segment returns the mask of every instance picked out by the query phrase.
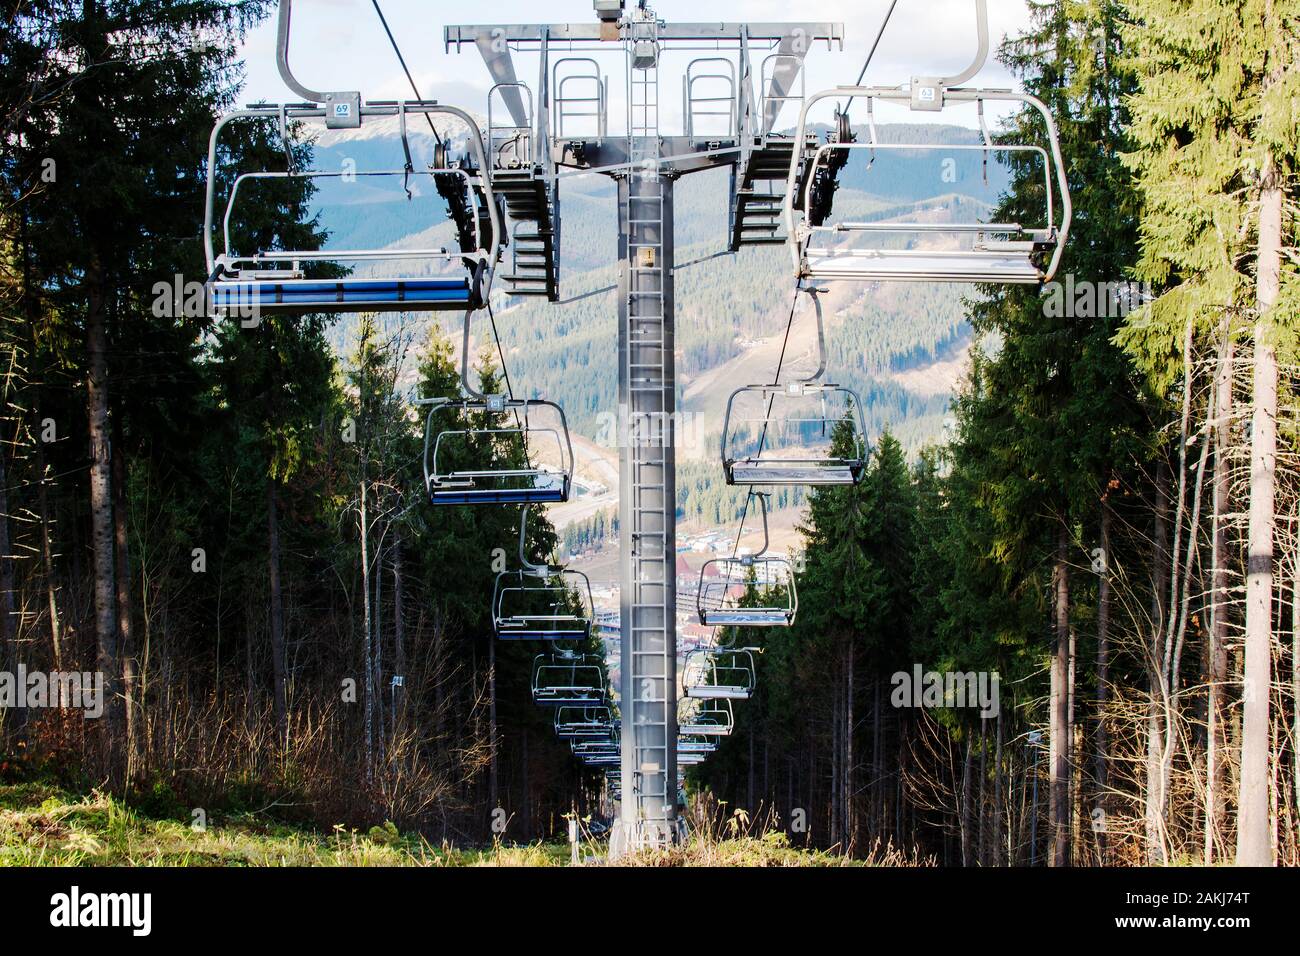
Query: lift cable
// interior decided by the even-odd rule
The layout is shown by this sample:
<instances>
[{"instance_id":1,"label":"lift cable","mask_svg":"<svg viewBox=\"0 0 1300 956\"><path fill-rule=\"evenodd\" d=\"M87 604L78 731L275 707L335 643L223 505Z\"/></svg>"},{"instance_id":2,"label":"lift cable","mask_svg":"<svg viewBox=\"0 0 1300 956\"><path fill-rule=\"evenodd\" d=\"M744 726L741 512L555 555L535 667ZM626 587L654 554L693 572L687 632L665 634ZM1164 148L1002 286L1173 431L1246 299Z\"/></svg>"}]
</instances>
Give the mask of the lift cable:
<instances>
[{"instance_id":1,"label":"lift cable","mask_svg":"<svg viewBox=\"0 0 1300 956\"><path fill-rule=\"evenodd\" d=\"M898 0L892 0L891 4L881 25L854 86L861 86L867 70L872 60L886 28L897 5ZM841 112L846 113L855 96L850 96L846 102Z\"/></svg>"},{"instance_id":2,"label":"lift cable","mask_svg":"<svg viewBox=\"0 0 1300 956\"><path fill-rule=\"evenodd\" d=\"M515 398L504 352L495 319L494 311L489 298L487 305L487 310L497 353L501 364L504 382L509 400L513 402ZM528 447L526 435L517 408L513 413L524 443L525 458L530 467L532 463Z\"/></svg>"},{"instance_id":3,"label":"lift cable","mask_svg":"<svg viewBox=\"0 0 1300 956\"><path fill-rule=\"evenodd\" d=\"M407 65L406 61L392 32L378 0L372 0L373 7L377 14L394 52L397 58L417 100L423 101L423 98L413 77ZM429 114L424 113L426 120L438 146L443 147L444 143Z\"/></svg>"}]
</instances>

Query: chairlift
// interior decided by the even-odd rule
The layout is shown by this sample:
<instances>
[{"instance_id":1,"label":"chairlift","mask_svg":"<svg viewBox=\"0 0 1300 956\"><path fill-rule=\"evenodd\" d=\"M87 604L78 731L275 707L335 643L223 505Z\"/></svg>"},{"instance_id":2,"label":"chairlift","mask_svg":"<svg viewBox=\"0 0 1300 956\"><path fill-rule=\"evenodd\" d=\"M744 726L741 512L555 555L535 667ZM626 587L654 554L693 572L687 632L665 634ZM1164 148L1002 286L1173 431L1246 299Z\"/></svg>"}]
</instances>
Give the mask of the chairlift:
<instances>
[{"instance_id":1,"label":"chairlift","mask_svg":"<svg viewBox=\"0 0 1300 956\"><path fill-rule=\"evenodd\" d=\"M788 558L768 553L769 537L767 494L751 493L760 503L763 531L763 545L755 554L710 559L702 566L696 601L697 614L702 625L714 627L742 626L749 627L765 627L788 626L794 622L798 604L794 570ZM771 605L745 606L740 603L751 580L762 586L759 596L771 596L784 591L784 600Z\"/></svg>"},{"instance_id":2,"label":"chairlift","mask_svg":"<svg viewBox=\"0 0 1300 956\"><path fill-rule=\"evenodd\" d=\"M603 659L593 655L587 655L571 650L563 649L552 653L538 655L534 662L531 687L533 701L539 705L559 707L583 707L602 703L609 697Z\"/></svg>"},{"instance_id":3,"label":"chairlift","mask_svg":"<svg viewBox=\"0 0 1300 956\"><path fill-rule=\"evenodd\" d=\"M755 684L754 648L710 647L694 649L686 654L683 671L683 686L686 697L704 699L747 700L752 696Z\"/></svg>"},{"instance_id":4,"label":"chairlift","mask_svg":"<svg viewBox=\"0 0 1300 956\"><path fill-rule=\"evenodd\" d=\"M696 734L683 734L678 738L676 749L678 754L693 754L706 755L715 752L718 746L716 739Z\"/></svg>"},{"instance_id":5,"label":"chairlift","mask_svg":"<svg viewBox=\"0 0 1300 956\"><path fill-rule=\"evenodd\" d=\"M359 93L321 93L305 88L293 78L287 64L290 0L281 0L278 56L281 72L287 84L310 102L290 105L253 106L225 114L211 132L208 151L204 239L210 310L214 315L302 314L316 312L375 312L479 309L487 302L500 245L505 241L498 206L487 174L488 164L479 127L468 112L429 100L362 101ZM409 198L412 179L427 177L450 202L460 241L459 248L433 247L329 250L313 249L237 249L231 233L239 197L254 182L297 180L348 180L352 177L400 181ZM328 129L360 128L364 122L396 117L405 161L390 168L334 170L293 168L291 129L299 123ZM286 167L237 173L226 197L220 230L222 245L218 253L214 239L218 182L223 172L217 160L221 133L233 124L274 123L283 146ZM432 167L418 170L413 165L407 126L410 117L450 116L467 126L469 155L465 161L451 161L443 149ZM360 265L398 275L330 278L329 271Z\"/></svg>"},{"instance_id":6,"label":"chairlift","mask_svg":"<svg viewBox=\"0 0 1300 956\"><path fill-rule=\"evenodd\" d=\"M597 740L610 741L616 725L610 707L603 705L598 706L561 706L556 709L553 724L556 735L561 739L574 740Z\"/></svg>"},{"instance_id":7,"label":"chairlift","mask_svg":"<svg viewBox=\"0 0 1300 956\"><path fill-rule=\"evenodd\" d=\"M538 399L516 399L500 394L483 395L470 384L469 369L471 313L465 312L460 381L465 397L422 399L415 404L429 406L425 424L423 466L429 500L436 505L507 504L536 504L568 501L571 489L575 462L572 443L563 409L558 404ZM526 458L521 464L482 466L483 448L494 448L502 443L518 449Z\"/></svg>"},{"instance_id":8,"label":"chairlift","mask_svg":"<svg viewBox=\"0 0 1300 956\"><path fill-rule=\"evenodd\" d=\"M584 573L560 567L534 564L528 560L525 551L527 509L523 510L520 523L519 547L520 569L500 572L496 578L492 605L495 635L503 640L586 641L590 636L594 618L594 607L589 579Z\"/></svg>"},{"instance_id":9,"label":"chairlift","mask_svg":"<svg viewBox=\"0 0 1300 956\"><path fill-rule=\"evenodd\" d=\"M1035 223L936 222L905 218L858 222L825 222L832 189L796 195L795 184L807 171L793 158L789 166L784 215L796 275L804 280L917 281L1010 284L1036 284L1051 281L1059 266L1072 221L1072 205L1055 122L1041 99L1017 92L962 87L981 70L989 50L986 0L976 0L980 49L972 66L956 77L913 77L909 85L897 87L842 86L811 95L800 112L795 141L803 138L809 126L808 113L818 101L834 97L865 101L870 139L855 143L851 137L837 136L817 149L811 161L814 172L828 171L831 176L853 156L867 153L872 160L881 151L951 155L960 151L981 151L986 167L989 155L1037 155L1043 167L1043 216ZM874 109L877 104L899 105L915 112L940 113L974 103L983 137L981 144L881 143L876 136ZM984 119L985 104L1017 104L1039 114L1047 144L994 144ZM959 248L916 248L917 243L938 240Z\"/></svg>"},{"instance_id":10,"label":"chairlift","mask_svg":"<svg viewBox=\"0 0 1300 956\"><path fill-rule=\"evenodd\" d=\"M698 745L679 740L676 756L676 761L679 767L689 767L701 764L715 748Z\"/></svg>"},{"instance_id":11,"label":"chairlift","mask_svg":"<svg viewBox=\"0 0 1300 956\"><path fill-rule=\"evenodd\" d=\"M730 735L735 727L735 719L730 699L716 699L709 701L687 698L680 703L678 715L678 732L684 737L714 737Z\"/></svg>"},{"instance_id":12,"label":"chairlift","mask_svg":"<svg viewBox=\"0 0 1300 956\"><path fill-rule=\"evenodd\" d=\"M574 740L570 741L571 752L580 759L592 765L599 765L598 761L617 760L620 755L620 748L618 743L614 741L608 735L602 740Z\"/></svg>"},{"instance_id":13,"label":"chairlift","mask_svg":"<svg viewBox=\"0 0 1300 956\"><path fill-rule=\"evenodd\" d=\"M816 486L857 484L864 474L866 459L864 440L866 426L861 399L847 387L821 381L826 369L825 335L819 288L811 287L804 290L812 298L818 333L819 367L809 378L793 382L745 386L734 391L729 398L722 431L721 452L728 485L766 486L797 485ZM855 448L849 456L829 456L829 444L835 426L847 416L855 427Z\"/></svg>"}]
</instances>

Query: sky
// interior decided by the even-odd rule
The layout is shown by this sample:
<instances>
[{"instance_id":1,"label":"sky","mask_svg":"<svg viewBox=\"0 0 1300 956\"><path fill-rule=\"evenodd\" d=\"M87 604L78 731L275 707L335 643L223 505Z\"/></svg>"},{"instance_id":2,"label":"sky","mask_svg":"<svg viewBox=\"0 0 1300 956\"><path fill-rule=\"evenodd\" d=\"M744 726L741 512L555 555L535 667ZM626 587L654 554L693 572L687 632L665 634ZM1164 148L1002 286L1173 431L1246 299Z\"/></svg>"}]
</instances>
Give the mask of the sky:
<instances>
[{"instance_id":1,"label":"sky","mask_svg":"<svg viewBox=\"0 0 1300 956\"><path fill-rule=\"evenodd\" d=\"M442 40L443 25L461 23L595 22L591 0L481 0L477 3L451 3L440 0L379 0L422 94L482 114L487 103L488 73L476 51L445 52ZM409 98L412 94L369 0L295 0L290 61L299 80L311 89L359 89L366 99ZM854 82L891 0L673 0L658 0L653 5L660 18L670 21L833 21L845 24L844 52L827 52L823 46L816 47L807 60L807 92ZM865 79L866 84L892 86L904 83L915 73L938 75L957 73L969 63L975 51L975 0L900 0ZM275 64L276 21L273 15L249 36L243 51L248 73L244 101L291 102L298 100L281 82ZM1026 0L989 0L990 30L994 46L1007 34L1019 31L1029 22ZM1013 88L1013 81L992 58L973 85ZM516 56L520 78L536 87L535 67ZM666 101L675 105L676 93Z\"/></svg>"}]
</instances>

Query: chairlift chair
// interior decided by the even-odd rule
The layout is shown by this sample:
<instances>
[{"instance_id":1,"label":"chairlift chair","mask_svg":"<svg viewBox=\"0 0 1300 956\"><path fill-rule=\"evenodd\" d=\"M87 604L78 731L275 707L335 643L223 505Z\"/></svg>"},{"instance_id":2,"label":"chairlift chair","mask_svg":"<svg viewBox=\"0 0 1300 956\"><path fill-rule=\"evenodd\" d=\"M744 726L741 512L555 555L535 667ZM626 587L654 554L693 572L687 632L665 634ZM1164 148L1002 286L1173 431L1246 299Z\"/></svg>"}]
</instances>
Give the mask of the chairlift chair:
<instances>
[{"instance_id":1,"label":"chairlift chair","mask_svg":"<svg viewBox=\"0 0 1300 956\"><path fill-rule=\"evenodd\" d=\"M583 760L592 760L619 756L619 746L607 733L603 739L596 740L576 739L570 741L570 748L573 754Z\"/></svg>"},{"instance_id":2,"label":"chairlift chair","mask_svg":"<svg viewBox=\"0 0 1300 956\"><path fill-rule=\"evenodd\" d=\"M717 750L718 743L715 737L701 735L693 733L681 733L678 738L676 748L678 754L694 754L707 755Z\"/></svg>"},{"instance_id":3,"label":"chairlift chair","mask_svg":"<svg viewBox=\"0 0 1300 956\"><path fill-rule=\"evenodd\" d=\"M460 382L465 397L422 399L415 404L428 407L425 423L423 465L426 488L430 501L436 505L511 504L525 505L568 501L572 485L575 460L566 418L560 405L540 399L514 399L501 394L483 395L470 384L468 363L470 352L470 312L465 313ZM520 464L488 466L481 464L482 448L502 443L517 444L526 459Z\"/></svg>"},{"instance_id":4,"label":"chairlift chair","mask_svg":"<svg viewBox=\"0 0 1300 956\"><path fill-rule=\"evenodd\" d=\"M678 720L678 732L684 737L700 737L711 738L730 735L735 727L735 720L731 702L727 699L717 699L705 702L698 699L685 698L679 707Z\"/></svg>"},{"instance_id":5,"label":"chairlift chair","mask_svg":"<svg viewBox=\"0 0 1300 956\"><path fill-rule=\"evenodd\" d=\"M794 622L798 604L794 570L788 558L767 554L769 539L767 495L763 493L751 493L759 502L762 517L763 543L758 553L710 559L702 565L696 601L697 614L701 624L714 627L742 626L747 627L765 627L788 626ZM739 602L747 588L751 573L757 584L765 585L760 594L771 595L778 590L772 586L779 584L785 596L783 601L767 605L745 606ZM743 592L741 596L734 594L737 589Z\"/></svg>"},{"instance_id":6,"label":"chairlift chair","mask_svg":"<svg viewBox=\"0 0 1300 956\"><path fill-rule=\"evenodd\" d=\"M598 657L569 650L560 650L553 653L538 655L534 662L531 688L533 701L539 705L558 707L583 707L602 703L607 699L608 691L603 661Z\"/></svg>"},{"instance_id":7,"label":"chairlift chair","mask_svg":"<svg viewBox=\"0 0 1300 956\"><path fill-rule=\"evenodd\" d=\"M928 222L903 219L861 222L825 222L831 189L797 195L794 186L808 171L793 157L788 170L784 215L796 277L815 280L914 281L1010 284L1035 284L1051 281L1060 264L1072 218L1072 205L1055 122L1041 99L1017 92L962 87L981 70L988 53L987 0L976 0L980 48L973 65L955 78L913 77L908 87L842 86L811 95L800 112L796 140L805 136L810 108L823 99L836 98L865 102L870 140L860 143L842 135L820 146L811 159L814 180L820 170L832 175L854 155L875 157L878 151L937 153L946 158L964 149L981 151L986 164L990 154L1038 156L1043 168L1043 215L1038 223ZM876 104L900 105L914 112L937 113L972 103L976 106L983 140L981 144L883 143L877 140L874 116ZM1008 103L1030 108L1041 118L1047 144L994 144L984 119L985 105ZM961 245L955 249L917 249L913 243L938 237ZM902 237L902 248L881 243L888 236Z\"/></svg>"},{"instance_id":8,"label":"chairlift chair","mask_svg":"<svg viewBox=\"0 0 1300 956\"><path fill-rule=\"evenodd\" d=\"M556 709L553 724L556 735L561 739L572 740L600 740L609 741L616 725L609 706L561 706Z\"/></svg>"},{"instance_id":9,"label":"chairlift chair","mask_svg":"<svg viewBox=\"0 0 1300 956\"><path fill-rule=\"evenodd\" d=\"M591 633L592 622L590 582L583 572L549 567L544 577L525 570L503 572L497 576L494 598L494 623L497 638L505 640L584 641Z\"/></svg>"},{"instance_id":10,"label":"chairlift chair","mask_svg":"<svg viewBox=\"0 0 1300 956\"><path fill-rule=\"evenodd\" d=\"M861 399L849 388L821 381L826 369L825 333L818 287L803 290L813 299L818 334L819 366L807 379L782 384L752 385L734 390L728 401L721 438L721 452L728 485L764 486L801 485L805 486L852 485L861 480L866 466L865 438L866 426ZM813 453L816 445L828 445L835 426L847 415L856 429L854 453L844 457Z\"/></svg>"},{"instance_id":11,"label":"chairlift chair","mask_svg":"<svg viewBox=\"0 0 1300 956\"><path fill-rule=\"evenodd\" d=\"M683 671L683 684L685 695L690 698L709 699L746 700L752 696L755 685L754 648L710 647L693 650L686 655Z\"/></svg>"},{"instance_id":12,"label":"chairlift chair","mask_svg":"<svg viewBox=\"0 0 1300 956\"><path fill-rule=\"evenodd\" d=\"M479 309L487 302L500 244L505 241L499 209L487 176L488 163L479 126L465 110L428 100L363 102L358 92L315 92L299 83L287 65L292 0L280 0L277 60L284 83L308 102L290 105L255 106L227 113L215 126L209 138L204 235L210 309L216 315L300 314L318 312L452 310ZM450 200L460 242L458 250L441 247L335 250L235 249L231 227L241 189L256 181L317 180L357 177L399 179L409 197L411 178L429 176L440 194ZM367 121L396 117L405 161L397 168L362 170L294 169L290 129L299 123L330 129L358 129ZM235 123L276 123L285 156L285 168L239 173L233 180L222 217L220 253L215 247L216 192L222 174L218 155L221 133ZM414 169L407 127L409 117L451 117L467 126L468 160L453 163L442 148L429 169ZM311 274L318 265L344 263L401 266L398 277L322 278Z\"/></svg>"},{"instance_id":13,"label":"chairlift chair","mask_svg":"<svg viewBox=\"0 0 1300 956\"><path fill-rule=\"evenodd\" d=\"M584 641L590 637L594 619L594 606L589 579L583 572L532 563L527 558L525 548L527 509L521 514L519 548L520 568L499 573L495 581L493 601L493 621L497 638L505 640Z\"/></svg>"}]
</instances>

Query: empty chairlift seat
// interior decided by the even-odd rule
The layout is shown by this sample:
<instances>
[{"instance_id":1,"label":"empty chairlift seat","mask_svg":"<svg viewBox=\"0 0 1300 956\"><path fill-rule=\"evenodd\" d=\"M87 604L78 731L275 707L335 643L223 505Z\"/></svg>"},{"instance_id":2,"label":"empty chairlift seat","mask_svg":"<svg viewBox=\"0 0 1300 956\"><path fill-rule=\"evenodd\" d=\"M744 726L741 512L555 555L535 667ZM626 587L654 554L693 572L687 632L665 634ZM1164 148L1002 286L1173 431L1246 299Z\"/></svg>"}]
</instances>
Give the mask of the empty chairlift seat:
<instances>
[{"instance_id":1,"label":"empty chairlift seat","mask_svg":"<svg viewBox=\"0 0 1300 956\"><path fill-rule=\"evenodd\" d=\"M730 735L734 729L735 721L730 699L699 700L687 698L680 703L678 717L678 729L680 734L684 736L711 738Z\"/></svg>"},{"instance_id":2,"label":"empty chairlift seat","mask_svg":"<svg viewBox=\"0 0 1300 956\"><path fill-rule=\"evenodd\" d=\"M826 365L823 323L818 289L805 289L814 300L817 319L820 366L809 379L779 384L751 385L736 389L729 398L722 428L721 452L726 480L730 485L763 486L803 485L814 486L855 484L862 479L866 462L864 413L861 399L849 388L821 381ZM853 431L849 453L836 453L833 446L836 428L846 420Z\"/></svg>"},{"instance_id":3,"label":"empty chairlift seat","mask_svg":"<svg viewBox=\"0 0 1300 956\"><path fill-rule=\"evenodd\" d=\"M436 505L507 504L527 505L568 501L575 463L571 439L563 409L554 403L536 399L516 399L500 394L480 394L470 382L469 357L472 353L471 311L464 315L460 373L463 398L421 398L415 404L429 408L425 420L423 466L426 488L430 501Z\"/></svg>"},{"instance_id":4,"label":"empty chairlift seat","mask_svg":"<svg viewBox=\"0 0 1300 956\"><path fill-rule=\"evenodd\" d=\"M752 696L755 684L753 648L698 648L687 654L684 663L683 688L687 698L738 700L747 700Z\"/></svg>"},{"instance_id":5,"label":"empty chairlift seat","mask_svg":"<svg viewBox=\"0 0 1300 956\"><path fill-rule=\"evenodd\" d=\"M299 169L294 166L295 126L329 126L326 108L309 105L253 107L228 114L217 124L210 138L204 236L210 311L216 315L304 314L309 313L474 310L486 305L503 232L497 203L489 179L481 135L473 119L460 109L427 101L373 102L358 106L361 123L396 119L404 154L389 169ZM239 248L260 231L244 227L240 211L266 201L257 187L290 180L329 181L340 183L395 181L411 198L413 181L427 179L448 202L459 241L452 247L353 249ZM224 169L220 135L231 124L274 124L283 144L284 168L234 172ZM450 118L467 126L469 157L454 163L439 149L440 165L415 169L406 124L411 115ZM229 181L219 232L222 248L216 249L216 193Z\"/></svg>"},{"instance_id":6,"label":"empty chairlift seat","mask_svg":"<svg viewBox=\"0 0 1300 956\"><path fill-rule=\"evenodd\" d=\"M866 166L867 190L880 155L933 156L936 164L970 152L981 153L986 170L990 155L1042 169L1042 205L1033 223L942 221L942 217L960 206L868 221L833 220L825 206L831 193L808 190L801 199L788 191L784 212L796 276L804 279L823 280L957 282L1003 284L1034 284L1050 281L1058 267L1071 222L1072 208L1055 124L1040 100L1013 92L944 87L940 84L907 88L839 87L809 97L799 117L798 136L808 128L808 110L822 98L852 99L866 107L869 135L865 143L841 135L818 147L811 161L814 179L821 173L834 176L858 159ZM972 104L977 107L982 137L981 143L885 143L877 140L873 107L883 103L934 113ZM1039 113L1046 135L1044 144L993 143L984 120L985 103L1019 105ZM787 178L791 184L807 174L793 162Z\"/></svg>"},{"instance_id":7,"label":"empty chairlift seat","mask_svg":"<svg viewBox=\"0 0 1300 956\"><path fill-rule=\"evenodd\" d=\"M570 651L561 651L554 653L538 655L534 662L531 687L533 702L545 706L582 708L603 703L608 698L608 687L603 660L596 656Z\"/></svg>"},{"instance_id":8,"label":"empty chairlift seat","mask_svg":"<svg viewBox=\"0 0 1300 956\"><path fill-rule=\"evenodd\" d=\"M565 706L557 708L553 720L554 731L559 738L569 740L589 740L610 742L615 729L615 723L609 707L601 704L601 706Z\"/></svg>"},{"instance_id":9,"label":"empty chairlift seat","mask_svg":"<svg viewBox=\"0 0 1300 956\"><path fill-rule=\"evenodd\" d=\"M697 614L701 625L717 627L783 627L793 624L798 606L794 569L787 558L767 553L769 542L766 494L753 494L750 500L757 499L762 512L763 544L757 554L710 559L702 566L696 601Z\"/></svg>"},{"instance_id":10,"label":"empty chairlift seat","mask_svg":"<svg viewBox=\"0 0 1300 956\"><path fill-rule=\"evenodd\" d=\"M519 400L495 395L427 401L430 407L425 424L424 460L426 487L431 502L436 505L509 504L542 504L568 501L571 491L574 463L572 443L562 407L552 402L534 399ZM514 451L514 463L484 461L489 455L499 457L502 448Z\"/></svg>"},{"instance_id":11,"label":"empty chairlift seat","mask_svg":"<svg viewBox=\"0 0 1300 956\"><path fill-rule=\"evenodd\" d=\"M718 745L714 740L694 734L684 734L678 738L677 751L679 755L686 754L706 755L715 751Z\"/></svg>"},{"instance_id":12,"label":"empty chairlift seat","mask_svg":"<svg viewBox=\"0 0 1300 956\"><path fill-rule=\"evenodd\" d=\"M590 584L585 574L567 569L548 568L540 570L528 569L502 572L497 576L493 601L493 618L496 637L505 640L584 641L590 636L594 617Z\"/></svg>"}]
</instances>

